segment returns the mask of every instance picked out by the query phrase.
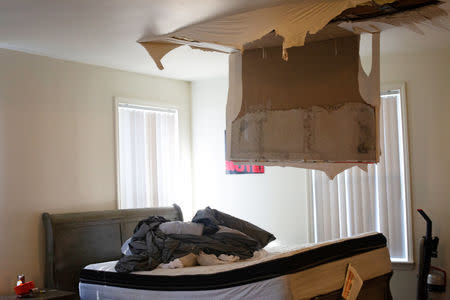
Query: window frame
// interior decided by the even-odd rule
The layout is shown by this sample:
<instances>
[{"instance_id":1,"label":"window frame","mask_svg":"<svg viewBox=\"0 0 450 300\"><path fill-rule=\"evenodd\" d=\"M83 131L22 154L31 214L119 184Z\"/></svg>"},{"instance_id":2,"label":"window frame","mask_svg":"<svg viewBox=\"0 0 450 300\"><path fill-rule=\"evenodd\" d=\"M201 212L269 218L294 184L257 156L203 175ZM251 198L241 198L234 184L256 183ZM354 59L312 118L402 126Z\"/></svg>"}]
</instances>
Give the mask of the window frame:
<instances>
[{"instance_id":1,"label":"window frame","mask_svg":"<svg viewBox=\"0 0 450 300\"><path fill-rule=\"evenodd\" d=\"M132 107L140 107L150 109L157 111L173 111L177 114L178 124L178 131L180 134L180 113L181 107L174 105L168 105L159 101L138 99L122 97L115 96L113 99L113 108L114 114L113 118L114 126L114 143L115 147L114 151L115 159L115 185L116 207L118 209L125 209L121 207L120 178L120 153L119 126L119 105L123 104L128 105ZM180 139L179 143L182 141Z\"/></svg>"},{"instance_id":2,"label":"window frame","mask_svg":"<svg viewBox=\"0 0 450 300\"><path fill-rule=\"evenodd\" d=\"M406 85L403 81L399 83L389 83L381 84L380 93L380 98L383 94L387 94L394 91L399 91L400 96L401 122L402 127L401 131L403 143L403 158L404 160L403 169L405 181L404 184L405 206L404 208L406 213L406 238L407 242L406 249L406 256L405 260L395 260L391 262L396 269L411 269L414 264L414 252L412 226L412 210L410 184L411 180L410 169L409 142L407 113L406 92ZM307 170L306 182L307 186L308 212L309 221L308 236L308 240L310 243L314 243L314 232L313 201L312 197L313 193L312 188L312 170Z\"/></svg>"},{"instance_id":3,"label":"window frame","mask_svg":"<svg viewBox=\"0 0 450 300\"><path fill-rule=\"evenodd\" d=\"M391 91L399 91L400 95L402 133L403 145L403 154L404 162L403 169L405 181L404 183L406 220L407 252L406 260L402 261L393 261L393 264L400 266L414 265L413 235L412 230L412 208L410 184L411 184L410 162L409 147L408 121L407 114L406 85L403 81L400 83L386 83L381 85L380 93L381 95L389 93Z\"/></svg>"}]
</instances>

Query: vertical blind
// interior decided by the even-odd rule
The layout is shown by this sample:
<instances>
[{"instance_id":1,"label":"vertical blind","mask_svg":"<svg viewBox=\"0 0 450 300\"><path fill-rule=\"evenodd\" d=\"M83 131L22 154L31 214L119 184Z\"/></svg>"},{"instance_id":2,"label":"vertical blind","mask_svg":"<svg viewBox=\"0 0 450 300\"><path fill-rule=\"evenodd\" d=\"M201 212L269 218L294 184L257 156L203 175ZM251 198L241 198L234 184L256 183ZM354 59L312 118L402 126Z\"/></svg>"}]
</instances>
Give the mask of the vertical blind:
<instances>
[{"instance_id":1,"label":"vertical blind","mask_svg":"<svg viewBox=\"0 0 450 300\"><path fill-rule=\"evenodd\" d=\"M167 206L177 202L178 198L177 191L179 155L178 116L176 110L164 110L118 104L118 135L119 179L119 209Z\"/></svg>"},{"instance_id":2,"label":"vertical blind","mask_svg":"<svg viewBox=\"0 0 450 300\"><path fill-rule=\"evenodd\" d=\"M410 257L408 240L409 232L407 217L408 209L406 187L405 164L404 147L403 128L400 93L382 96L380 115L380 137L381 155L379 163L368 165L368 173L356 167L344 171L331 180L322 171L311 171L312 194L311 192L313 223L313 236L315 242L347 237L357 234L373 231L382 232L387 238L392 261L408 261Z\"/></svg>"}]
</instances>

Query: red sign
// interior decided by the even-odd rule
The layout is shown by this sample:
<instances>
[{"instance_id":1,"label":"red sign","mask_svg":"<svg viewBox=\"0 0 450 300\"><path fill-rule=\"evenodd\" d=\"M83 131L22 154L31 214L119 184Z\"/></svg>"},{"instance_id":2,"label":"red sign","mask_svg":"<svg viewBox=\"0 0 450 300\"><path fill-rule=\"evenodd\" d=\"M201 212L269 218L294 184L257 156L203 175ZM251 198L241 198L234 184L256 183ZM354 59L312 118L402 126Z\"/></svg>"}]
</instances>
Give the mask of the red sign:
<instances>
[{"instance_id":1,"label":"red sign","mask_svg":"<svg viewBox=\"0 0 450 300\"><path fill-rule=\"evenodd\" d=\"M241 165L235 164L231 161L226 161L226 174L264 174L264 166L250 165Z\"/></svg>"}]
</instances>

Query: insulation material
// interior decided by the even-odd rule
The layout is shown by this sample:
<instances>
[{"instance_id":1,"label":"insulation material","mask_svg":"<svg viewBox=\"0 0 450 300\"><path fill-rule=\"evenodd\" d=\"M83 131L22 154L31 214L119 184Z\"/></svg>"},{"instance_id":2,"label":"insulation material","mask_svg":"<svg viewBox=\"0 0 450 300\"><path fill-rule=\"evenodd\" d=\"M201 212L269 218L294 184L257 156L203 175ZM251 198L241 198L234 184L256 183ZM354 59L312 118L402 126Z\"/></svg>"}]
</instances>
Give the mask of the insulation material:
<instances>
[{"instance_id":1,"label":"insulation material","mask_svg":"<svg viewBox=\"0 0 450 300\"><path fill-rule=\"evenodd\" d=\"M301 47L291 48L288 62L281 59L281 47L276 47L248 50L230 55L230 72L229 95L227 106L227 159L235 161L247 161L267 165L279 165L312 168L322 170L332 177L344 169L363 163L378 162L379 155L377 126L380 89L379 68L379 33L374 33L372 44L372 69L369 76L365 75L359 60L359 35L352 34L335 39L313 42Z\"/></svg>"},{"instance_id":2,"label":"insulation material","mask_svg":"<svg viewBox=\"0 0 450 300\"><path fill-rule=\"evenodd\" d=\"M259 39L271 32L275 32L282 37L282 54L285 61L288 56L287 48L304 45L307 34L313 34L318 32L334 18L346 9L372 2L367 0L303 0L301 1L290 1L282 4L218 18L189 26L168 34L160 36L151 36L143 39L139 42L145 47L160 69L164 68L161 62L162 57L174 48L183 45L188 45L200 49L226 52L230 53L239 50L244 50L246 44ZM392 2L394 0L374 0L379 5ZM173 44L173 47L167 47L167 43Z\"/></svg>"},{"instance_id":3,"label":"insulation material","mask_svg":"<svg viewBox=\"0 0 450 300\"><path fill-rule=\"evenodd\" d=\"M395 27L405 27L418 34L424 34L420 27L418 26L419 24L445 30L450 30L448 23L448 14L445 8L450 8L450 6L448 2L438 5L430 5L407 11L391 15L381 16L367 20L352 22L341 22L338 26L347 30L366 32L369 31L373 31L374 26L379 30L383 31Z\"/></svg>"}]
</instances>

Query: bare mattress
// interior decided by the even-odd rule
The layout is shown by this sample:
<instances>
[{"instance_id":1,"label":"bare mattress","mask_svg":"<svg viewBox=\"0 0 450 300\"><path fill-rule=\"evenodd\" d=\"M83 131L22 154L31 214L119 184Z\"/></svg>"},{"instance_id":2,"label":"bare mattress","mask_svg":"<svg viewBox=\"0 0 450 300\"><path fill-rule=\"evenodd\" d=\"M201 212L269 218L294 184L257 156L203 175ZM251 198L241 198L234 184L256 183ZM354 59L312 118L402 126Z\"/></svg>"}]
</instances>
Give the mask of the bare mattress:
<instances>
[{"instance_id":1,"label":"bare mattress","mask_svg":"<svg viewBox=\"0 0 450 300\"><path fill-rule=\"evenodd\" d=\"M80 276L79 291L81 299L250 299L310 299L316 297L320 299L338 299L349 263L357 270L364 283L358 299L391 299L389 283L392 272L390 260L385 237L377 232L349 238L294 248L271 244L265 248L266 254L255 258L218 266L200 266L175 269L157 269L150 271L127 273L118 273L114 271L115 261L87 265L82 271Z\"/></svg>"}]
</instances>

